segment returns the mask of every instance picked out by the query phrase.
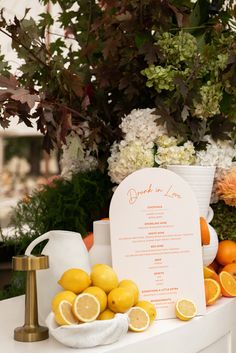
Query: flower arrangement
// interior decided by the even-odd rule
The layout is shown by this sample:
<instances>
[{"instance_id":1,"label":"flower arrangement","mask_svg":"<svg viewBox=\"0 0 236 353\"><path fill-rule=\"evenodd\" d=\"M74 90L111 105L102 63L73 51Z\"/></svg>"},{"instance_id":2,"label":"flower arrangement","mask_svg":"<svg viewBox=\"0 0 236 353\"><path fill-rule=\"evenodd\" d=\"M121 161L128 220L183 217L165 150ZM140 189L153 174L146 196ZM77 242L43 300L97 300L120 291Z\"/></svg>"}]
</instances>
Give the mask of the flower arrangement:
<instances>
[{"instance_id":1,"label":"flower arrangement","mask_svg":"<svg viewBox=\"0 0 236 353\"><path fill-rule=\"evenodd\" d=\"M111 148L111 155L108 159L108 173L114 183L118 184L127 176L136 170L146 167L165 167L170 164L192 165L213 166L217 166L216 182L228 171L232 167L234 159L236 159L236 147L231 140L221 141L215 141L208 135L204 136L203 140L206 144L204 150L197 150L191 140L185 141L180 135L178 138L168 135L166 127L162 123L161 117L155 113L155 109L144 109L134 110L122 119L120 126L124 137L119 143L115 142ZM219 182L218 189L222 183ZM227 183L227 176L224 182Z\"/></svg>"},{"instance_id":2,"label":"flower arrangement","mask_svg":"<svg viewBox=\"0 0 236 353\"><path fill-rule=\"evenodd\" d=\"M32 118L36 120L38 128L44 135L44 148L48 151L54 148L63 148L62 175L69 180L77 173L100 169L106 178L108 173L112 182L118 184L128 175L139 168L163 166L172 163L178 164L217 165L217 170L213 196L215 202L223 198L229 188L220 186L227 174L233 166L235 155L236 121L236 61L235 8L232 0L222 1L198 0L194 3L189 0L183 2L154 0L115 0L111 1L79 0L52 0L59 8L58 20L49 13L42 13L39 21L29 18L27 10L22 20L16 18L9 23L1 11L0 31L12 38L12 47L22 61L16 75L11 75L7 64L1 55L0 75L0 124L6 128L13 116L19 116L20 121L30 126ZM56 37L49 43L44 36L56 26L64 30L64 36ZM47 6L50 0L39 0Z\"/></svg>"}]
</instances>

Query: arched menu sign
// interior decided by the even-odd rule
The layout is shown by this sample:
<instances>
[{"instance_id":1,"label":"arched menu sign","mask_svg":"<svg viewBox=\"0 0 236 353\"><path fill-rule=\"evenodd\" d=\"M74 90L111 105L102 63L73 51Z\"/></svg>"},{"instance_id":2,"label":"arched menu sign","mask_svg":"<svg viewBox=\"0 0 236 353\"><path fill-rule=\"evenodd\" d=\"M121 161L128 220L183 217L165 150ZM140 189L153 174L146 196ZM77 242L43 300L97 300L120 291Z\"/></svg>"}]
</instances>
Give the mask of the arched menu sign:
<instances>
[{"instance_id":1,"label":"arched menu sign","mask_svg":"<svg viewBox=\"0 0 236 353\"><path fill-rule=\"evenodd\" d=\"M158 318L175 318L175 303L177 299L184 298L191 299L196 303L198 314L205 314L205 302L202 255L200 235L199 212L196 199L189 185L180 177L171 171L160 168L145 168L133 173L120 183L113 196L110 207L110 223L112 254L112 264L120 279L133 279L138 285L140 289L140 297L144 300L149 300L156 306L158 313Z\"/></svg>"}]
</instances>

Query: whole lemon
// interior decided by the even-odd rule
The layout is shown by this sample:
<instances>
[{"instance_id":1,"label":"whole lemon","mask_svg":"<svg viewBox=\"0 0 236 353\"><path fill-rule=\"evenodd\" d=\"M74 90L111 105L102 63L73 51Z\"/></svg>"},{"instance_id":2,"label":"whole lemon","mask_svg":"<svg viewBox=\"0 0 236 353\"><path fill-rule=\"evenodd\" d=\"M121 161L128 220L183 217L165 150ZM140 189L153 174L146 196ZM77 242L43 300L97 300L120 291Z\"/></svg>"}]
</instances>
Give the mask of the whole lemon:
<instances>
[{"instance_id":1,"label":"whole lemon","mask_svg":"<svg viewBox=\"0 0 236 353\"><path fill-rule=\"evenodd\" d=\"M119 284L118 287L123 287L127 289L133 293L134 299L134 304L135 306L139 299L139 291L138 287L134 281L127 279L122 280Z\"/></svg>"},{"instance_id":2,"label":"whole lemon","mask_svg":"<svg viewBox=\"0 0 236 353\"><path fill-rule=\"evenodd\" d=\"M100 304L100 313L104 311L106 309L107 303L107 296L104 290L98 287L94 286L91 286L87 288L82 292L85 293L89 293L95 296L98 300Z\"/></svg>"},{"instance_id":3,"label":"whole lemon","mask_svg":"<svg viewBox=\"0 0 236 353\"><path fill-rule=\"evenodd\" d=\"M62 286L65 290L68 290L73 292L77 294L81 293L84 290L91 284L91 280L89 275L83 270L78 268L71 268L64 272L59 281L58 280L58 284Z\"/></svg>"},{"instance_id":4,"label":"whole lemon","mask_svg":"<svg viewBox=\"0 0 236 353\"><path fill-rule=\"evenodd\" d=\"M140 301L135 305L142 308L148 313L150 319L150 323L152 323L155 319L157 315L156 309L154 305L151 302L143 300L141 301Z\"/></svg>"},{"instance_id":5,"label":"whole lemon","mask_svg":"<svg viewBox=\"0 0 236 353\"><path fill-rule=\"evenodd\" d=\"M111 310L116 313L123 313L127 311L133 306L134 302L134 297L132 293L130 291L123 287L119 287L112 290L111 291L108 295L108 308Z\"/></svg>"},{"instance_id":6,"label":"whole lemon","mask_svg":"<svg viewBox=\"0 0 236 353\"><path fill-rule=\"evenodd\" d=\"M91 274L90 274L93 286L97 286L105 291L105 293L109 293L110 291L118 286L118 278L116 274L113 269L109 266L105 264L97 264L92 267L92 269Z\"/></svg>"},{"instance_id":7,"label":"whole lemon","mask_svg":"<svg viewBox=\"0 0 236 353\"><path fill-rule=\"evenodd\" d=\"M101 313L98 317L97 320L106 320L113 319L115 315L116 314L109 309L107 309Z\"/></svg>"},{"instance_id":8,"label":"whole lemon","mask_svg":"<svg viewBox=\"0 0 236 353\"><path fill-rule=\"evenodd\" d=\"M56 294L52 300L51 307L52 307L52 311L55 312L56 309L62 300L66 300L68 302L72 304L76 297L76 294L71 291L61 291Z\"/></svg>"}]
</instances>

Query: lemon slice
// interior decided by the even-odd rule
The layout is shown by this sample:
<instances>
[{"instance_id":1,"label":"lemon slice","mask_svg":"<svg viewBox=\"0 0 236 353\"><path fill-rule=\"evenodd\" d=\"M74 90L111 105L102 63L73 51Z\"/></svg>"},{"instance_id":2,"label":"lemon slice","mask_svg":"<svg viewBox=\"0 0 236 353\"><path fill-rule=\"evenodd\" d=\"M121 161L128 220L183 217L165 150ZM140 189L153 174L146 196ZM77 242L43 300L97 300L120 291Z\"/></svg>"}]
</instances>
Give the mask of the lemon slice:
<instances>
[{"instance_id":1,"label":"lemon slice","mask_svg":"<svg viewBox=\"0 0 236 353\"><path fill-rule=\"evenodd\" d=\"M197 312L197 310L196 306L194 302L188 299L181 299L176 302L175 310L176 312L176 317L180 319L181 320L186 321L191 319L196 316Z\"/></svg>"},{"instance_id":2,"label":"lemon slice","mask_svg":"<svg viewBox=\"0 0 236 353\"><path fill-rule=\"evenodd\" d=\"M150 319L148 313L142 308L133 306L128 312L129 326L129 328L131 331L140 332L144 331L149 327L150 323Z\"/></svg>"},{"instance_id":3,"label":"lemon slice","mask_svg":"<svg viewBox=\"0 0 236 353\"><path fill-rule=\"evenodd\" d=\"M93 295L89 293L80 293L76 298L73 304L73 312L76 317L82 322L89 322L93 321L97 318L100 313L100 304L97 298Z\"/></svg>"},{"instance_id":4,"label":"lemon slice","mask_svg":"<svg viewBox=\"0 0 236 353\"><path fill-rule=\"evenodd\" d=\"M58 325L69 325L78 324L79 322L77 318L74 315L72 311L72 304L69 302L65 300L62 300L59 304L55 310L54 317Z\"/></svg>"},{"instance_id":5,"label":"lemon slice","mask_svg":"<svg viewBox=\"0 0 236 353\"><path fill-rule=\"evenodd\" d=\"M140 307L144 309L148 314L150 318L150 323L151 323L155 320L157 316L157 312L155 307L151 302L143 300L139 301L136 305L138 307Z\"/></svg>"}]
</instances>

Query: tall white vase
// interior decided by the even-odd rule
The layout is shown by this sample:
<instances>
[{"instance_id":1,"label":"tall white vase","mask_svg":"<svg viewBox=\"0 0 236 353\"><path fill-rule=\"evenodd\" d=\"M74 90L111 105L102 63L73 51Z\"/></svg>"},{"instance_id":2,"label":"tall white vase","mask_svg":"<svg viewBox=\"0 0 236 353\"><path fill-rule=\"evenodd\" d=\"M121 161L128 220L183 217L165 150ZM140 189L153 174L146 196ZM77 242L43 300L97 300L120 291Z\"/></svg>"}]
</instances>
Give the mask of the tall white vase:
<instances>
[{"instance_id":1,"label":"tall white vase","mask_svg":"<svg viewBox=\"0 0 236 353\"><path fill-rule=\"evenodd\" d=\"M211 166L179 165L168 165L166 169L173 171L187 181L191 187L195 194L199 206L199 210L200 216L202 216L210 222L208 214L209 212L209 207L212 189L214 178L215 170L215 166Z\"/></svg>"}]
</instances>

